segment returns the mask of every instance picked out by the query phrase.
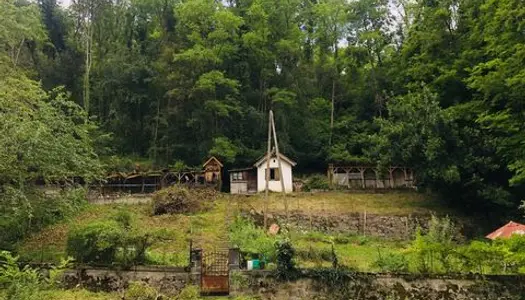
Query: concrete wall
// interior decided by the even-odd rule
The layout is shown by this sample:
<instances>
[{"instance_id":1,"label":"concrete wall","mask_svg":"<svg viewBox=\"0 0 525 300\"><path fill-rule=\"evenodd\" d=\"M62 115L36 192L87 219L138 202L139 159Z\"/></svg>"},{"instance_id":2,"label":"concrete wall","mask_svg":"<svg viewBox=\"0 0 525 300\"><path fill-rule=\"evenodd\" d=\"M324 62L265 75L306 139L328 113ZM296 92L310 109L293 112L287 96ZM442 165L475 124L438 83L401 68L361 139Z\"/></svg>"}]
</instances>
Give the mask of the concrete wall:
<instances>
[{"instance_id":1,"label":"concrete wall","mask_svg":"<svg viewBox=\"0 0 525 300\"><path fill-rule=\"evenodd\" d=\"M281 159L282 171L282 178L280 180L284 179L284 183L286 192L293 192L293 185L292 166L287 162ZM257 170L257 187L259 192L265 191L266 184L265 180L266 172L265 172L267 164L265 160L259 167ZM269 190L275 192L282 192L281 181L273 181L269 180ZM275 156L270 159L270 168L278 168L278 162Z\"/></svg>"}]
</instances>

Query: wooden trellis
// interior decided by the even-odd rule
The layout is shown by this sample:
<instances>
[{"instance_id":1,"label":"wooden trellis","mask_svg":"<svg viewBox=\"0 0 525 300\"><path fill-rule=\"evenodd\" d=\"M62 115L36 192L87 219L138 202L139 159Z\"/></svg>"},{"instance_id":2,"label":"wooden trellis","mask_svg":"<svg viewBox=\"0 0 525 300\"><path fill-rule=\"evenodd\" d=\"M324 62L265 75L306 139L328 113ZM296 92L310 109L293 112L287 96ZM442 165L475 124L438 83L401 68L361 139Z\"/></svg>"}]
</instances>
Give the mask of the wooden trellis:
<instances>
[{"instance_id":1,"label":"wooden trellis","mask_svg":"<svg viewBox=\"0 0 525 300\"><path fill-rule=\"evenodd\" d=\"M339 165L329 164L328 171L328 177L330 185L343 186L350 188L360 188L364 189L371 188L375 189L394 188L415 188L415 182L413 169L401 166L392 166L387 169L385 173L375 166L355 165Z\"/></svg>"}]
</instances>

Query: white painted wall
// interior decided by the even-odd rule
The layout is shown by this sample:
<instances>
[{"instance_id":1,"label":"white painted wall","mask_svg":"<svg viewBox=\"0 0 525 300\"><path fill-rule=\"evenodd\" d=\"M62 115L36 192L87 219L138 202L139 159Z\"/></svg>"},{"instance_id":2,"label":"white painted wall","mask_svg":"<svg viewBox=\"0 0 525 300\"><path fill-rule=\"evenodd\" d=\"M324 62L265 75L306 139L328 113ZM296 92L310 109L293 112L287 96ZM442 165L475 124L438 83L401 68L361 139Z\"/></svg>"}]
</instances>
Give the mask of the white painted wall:
<instances>
[{"instance_id":1,"label":"white painted wall","mask_svg":"<svg viewBox=\"0 0 525 300\"><path fill-rule=\"evenodd\" d=\"M247 182L245 181L243 182L231 182L230 185L230 193L233 194L245 194L248 192L247 187Z\"/></svg>"},{"instance_id":2,"label":"white painted wall","mask_svg":"<svg viewBox=\"0 0 525 300\"><path fill-rule=\"evenodd\" d=\"M281 159L282 173L282 178L279 179L283 180L284 178L284 183L286 192L293 192L293 187L292 166L287 162ZM264 192L266 185L265 178L266 174L265 172L267 164L266 159L262 163L258 168L257 173L257 183L258 192ZM282 192L281 181L275 181L269 180L269 190L275 192ZM270 168L278 168L278 162L276 156L272 156L270 160Z\"/></svg>"}]
</instances>

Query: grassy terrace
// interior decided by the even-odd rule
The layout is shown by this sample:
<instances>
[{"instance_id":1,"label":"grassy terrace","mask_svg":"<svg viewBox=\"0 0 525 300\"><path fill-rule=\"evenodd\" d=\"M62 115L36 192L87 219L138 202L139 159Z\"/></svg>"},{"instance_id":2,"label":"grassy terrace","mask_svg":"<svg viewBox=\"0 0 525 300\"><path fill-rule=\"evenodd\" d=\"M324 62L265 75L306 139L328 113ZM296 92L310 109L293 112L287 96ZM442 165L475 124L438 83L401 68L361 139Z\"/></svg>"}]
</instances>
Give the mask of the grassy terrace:
<instances>
[{"instance_id":1,"label":"grassy terrace","mask_svg":"<svg viewBox=\"0 0 525 300\"><path fill-rule=\"evenodd\" d=\"M136 227L146 231L158 233L162 238L154 243L148 252L149 261L154 264L165 264L185 267L188 261L189 242L191 237L195 246L207 249L227 246L229 237L229 229L239 210L252 208L261 211L264 203L264 196L260 195L250 197L222 195L215 203L211 210L191 216L183 215L170 215L152 216L150 204L124 204L90 205L77 217L56 225L49 227L25 240L19 245L18 250L22 260L31 261L58 261L66 255L66 245L68 232L73 226L110 218L123 209L129 212ZM347 193L330 192L317 194L296 194L288 196L290 210L295 213L332 215L366 211L369 213L398 215L414 213L447 212L444 208L440 207L435 199L420 194L403 192L385 194ZM304 267L326 265L330 265L331 248L333 243L340 263L364 271L374 271L372 263L380 255L384 255L404 247L404 243L371 237L354 236L341 234L333 236L317 232L302 232L291 230L290 236L298 253L298 264ZM270 201L269 211L275 213L284 211L283 197L272 193Z\"/></svg>"},{"instance_id":2,"label":"grassy terrace","mask_svg":"<svg viewBox=\"0 0 525 300\"><path fill-rule=\"evenodd\" d=\"M324 214L328 215L367 211L367 213L385 215L403 215L434 212L443 213L450 213L447 209L440 204L436 198L432 196L413 192L401 192L375 193L359 193L339 192L311 193L291 194L286 196L290 211L305 214ZM264 205L264 195L257 195L249 197L238 199L239 205L245 209L253 208L262 212ZM284 199L282 195L278 194L271 194L268 207L270 212L275 212L284 213Z\"/></svg>"},{"instance_id":3,"label":"grassy terrace","mask_svg":"<svg viewBox=\"0 0 525 300\"><path fill-rule=\"evenodd\" d=\"M220 246L227 240L227 235L228 199L221 197L215 204L212 210L191 216L183 215L170 215L152 216L150 204L135 204L131 205L123 204L97 205L89 205L87 209L77 217L62 223L51 226L23 241L18 247L18 251L23 261L58 261L66 255L66 247L68 231L74 226L107 219L115 215L121 210L126 210L132 215L132 219L136 226L142 230L156 233L163 238L155 242L148 252L149 259L153 263L184 266L188 263L190 238L193 238L194 246L206 248Z\"/></svg>"}]
</instances>

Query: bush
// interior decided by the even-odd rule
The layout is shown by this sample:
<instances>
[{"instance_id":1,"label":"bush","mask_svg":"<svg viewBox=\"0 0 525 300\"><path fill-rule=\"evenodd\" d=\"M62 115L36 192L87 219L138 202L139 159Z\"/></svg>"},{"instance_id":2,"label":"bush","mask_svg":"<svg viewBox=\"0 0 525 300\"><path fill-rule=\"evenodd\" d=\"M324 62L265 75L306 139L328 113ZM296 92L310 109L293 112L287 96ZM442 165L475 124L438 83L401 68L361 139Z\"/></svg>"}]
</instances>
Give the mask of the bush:
<instances>
[{"instance_id":1,"label":"bush","mask_svg":"<svg viewBox=\"0 0 525 300\"><path fill-rule=\"evenodd\" d=\"M0 254L0 296L8 300L22 299L27 300L38 299L37 292L44 287L43 282L38 272L34 269L27 267L20 269L17 262L18 258L12 256L8 251L2 251Z\"/></svg>"},{"instance_id":2,"label":"bush","mask_svg":"<svg viewBox=\"0 0 525 300\"><path fill-rule=\"evenodd\" d=\"M258 228L254 223L247 219L242 217L237 217L230 227L230 240L233 245L240 248L242 252L252 256L261 255L268 261L275 262L276 258L276 254L274 244L277 237L268 235L262 228ZM245 257L249 259L253 257Z\"/></svg>"},{"instance_id":3,"label":"bush","mask_svg":"<svg viewBox=\"0 0 525 300\"><path fill-rule=\"evenodd\" d=\"M102 221L98 222L90 223L86 225L77 227L71 230L68 236L67 249L68 254L73 256L76 260L82 263L92 263L111 264L116 262L126 266L145 263L146 259L146 250L152 243L155 237L149 234L137 231L130 227L126 227L131 223L124 214L120 213L115 217L120 220L120 223L115 220Z\"/></svg>"},{"instance_id":4,"label":"bush","mask_svg":"<svg viewBox=\"0 0 525 300\"><path fill-rule=\"evenodd\" d=\"M75 258L78 262L85 263L97 262L102 263L111 263L114 259L118 249L122 244L122 239L124 234L123 230L116 221L111 220L92 223L79 227L73 229L69 232L67 244L67 252Z\"/></svg>"},{"instance_id":5,"label":"bush","mask_svg":"<svg viewBox=\"0 0 525 300\"><path fill-rule=\"evenodd\" d=\"M372 267L378 267L382 272L386 272L399 273L408 271L408 262L404 255L400 253L390 253L386 255L380 255L378 259L373 263Z\"/></svg>"},{"instance_id":6,"label":"bush","mask_svg":"<svg viewBox=\"0 0 525 300\"><path fill-rule=\"evenodd\" d=\"M49 280L40 275L39 271L28 266L19 267L18 257L14 257L8 251L0 251L0 299L11 300L38 300L42 299L40 295L42 290L50 289L56 286L58 279L62 277L63 271L69 262L69 260L65 260L57 267L50 270Z\"/></svg>"},{"instance_id":7,"label":"bush","mask_svg":"<svg viewBox=\"0 0 525 300\"><path fill-rule=\"evenodd\" d=\"M318 190L326 190L330 189L330 184L329 186L328 178L323 175L317 174L311 176L306 179L303 188L305 191Z\"/></svg>"},{"instance_id":8,"label":"bush","mask_svg":"<svg viewBox=\"0 0 525 300\"><path fill-rule=\"evenodd\" d=\"M39 231L45 227L71 217L77 214L87 205L85 189L79 188L62 190L56 194L47 195L36 189L29 188L23 189L18 189L8 185L0 186L0 197L3 199L0 202L0 232L0 249L13 250L16 242L22 239L29 233L33 233Z\"/></svg>"},{"instance_id":9,"label":"bush","mask_svg":"<svg viewBox=\"0 0 525 300\"><path fill-rule=\"evenodd\" d=\"M153 195L153 213L157 215L169 213L171 214L176 213L194 213L206 210L217 196L217 192L213 189L195 188L190 189L180 185L176 185L160 190Z\"/></svg>"},{"instance_id":10,"label":"bush","mask_svg":"<svg viewBox=\"0 0 525 300\"><path fill-rule=\"evenodd\" d=\"M285 240L280 240L275 243L276 250L277 256L277 265L276 274L278 279L290 280L295 278L297 275L297 270L295 266L295 262L294 260L295 254L295 250L292 245L291 241L287 239L283 239Z\"/></svg>"},{"instance_id":11,"label":"bush","mask_svg":"<svg viewBox=\"0 0 525 300\"><path fill-rule=\"evenodd\" d=\"M415 238L410 247L409 252L412 256L415 269L422 273L451 272L455 265L455 248L457 247L458 231L448 216L444 218L439 218L432 216L429 225L429 231L425 234L421 233L420 229L417 230Z\"/></svg>"},{"instance_id":12,"label":"bush","mask_svg":"<svg viewBox=\"0 0 525 300\"><path fill-rule=\"evenodd\" d=\"M189 285L191 286L187 286L183 289L181 291L177 297L175 297L175 300L197 300L201 299L200 296L199 289L197 286Z\"/></svg>"}]
</instances>

